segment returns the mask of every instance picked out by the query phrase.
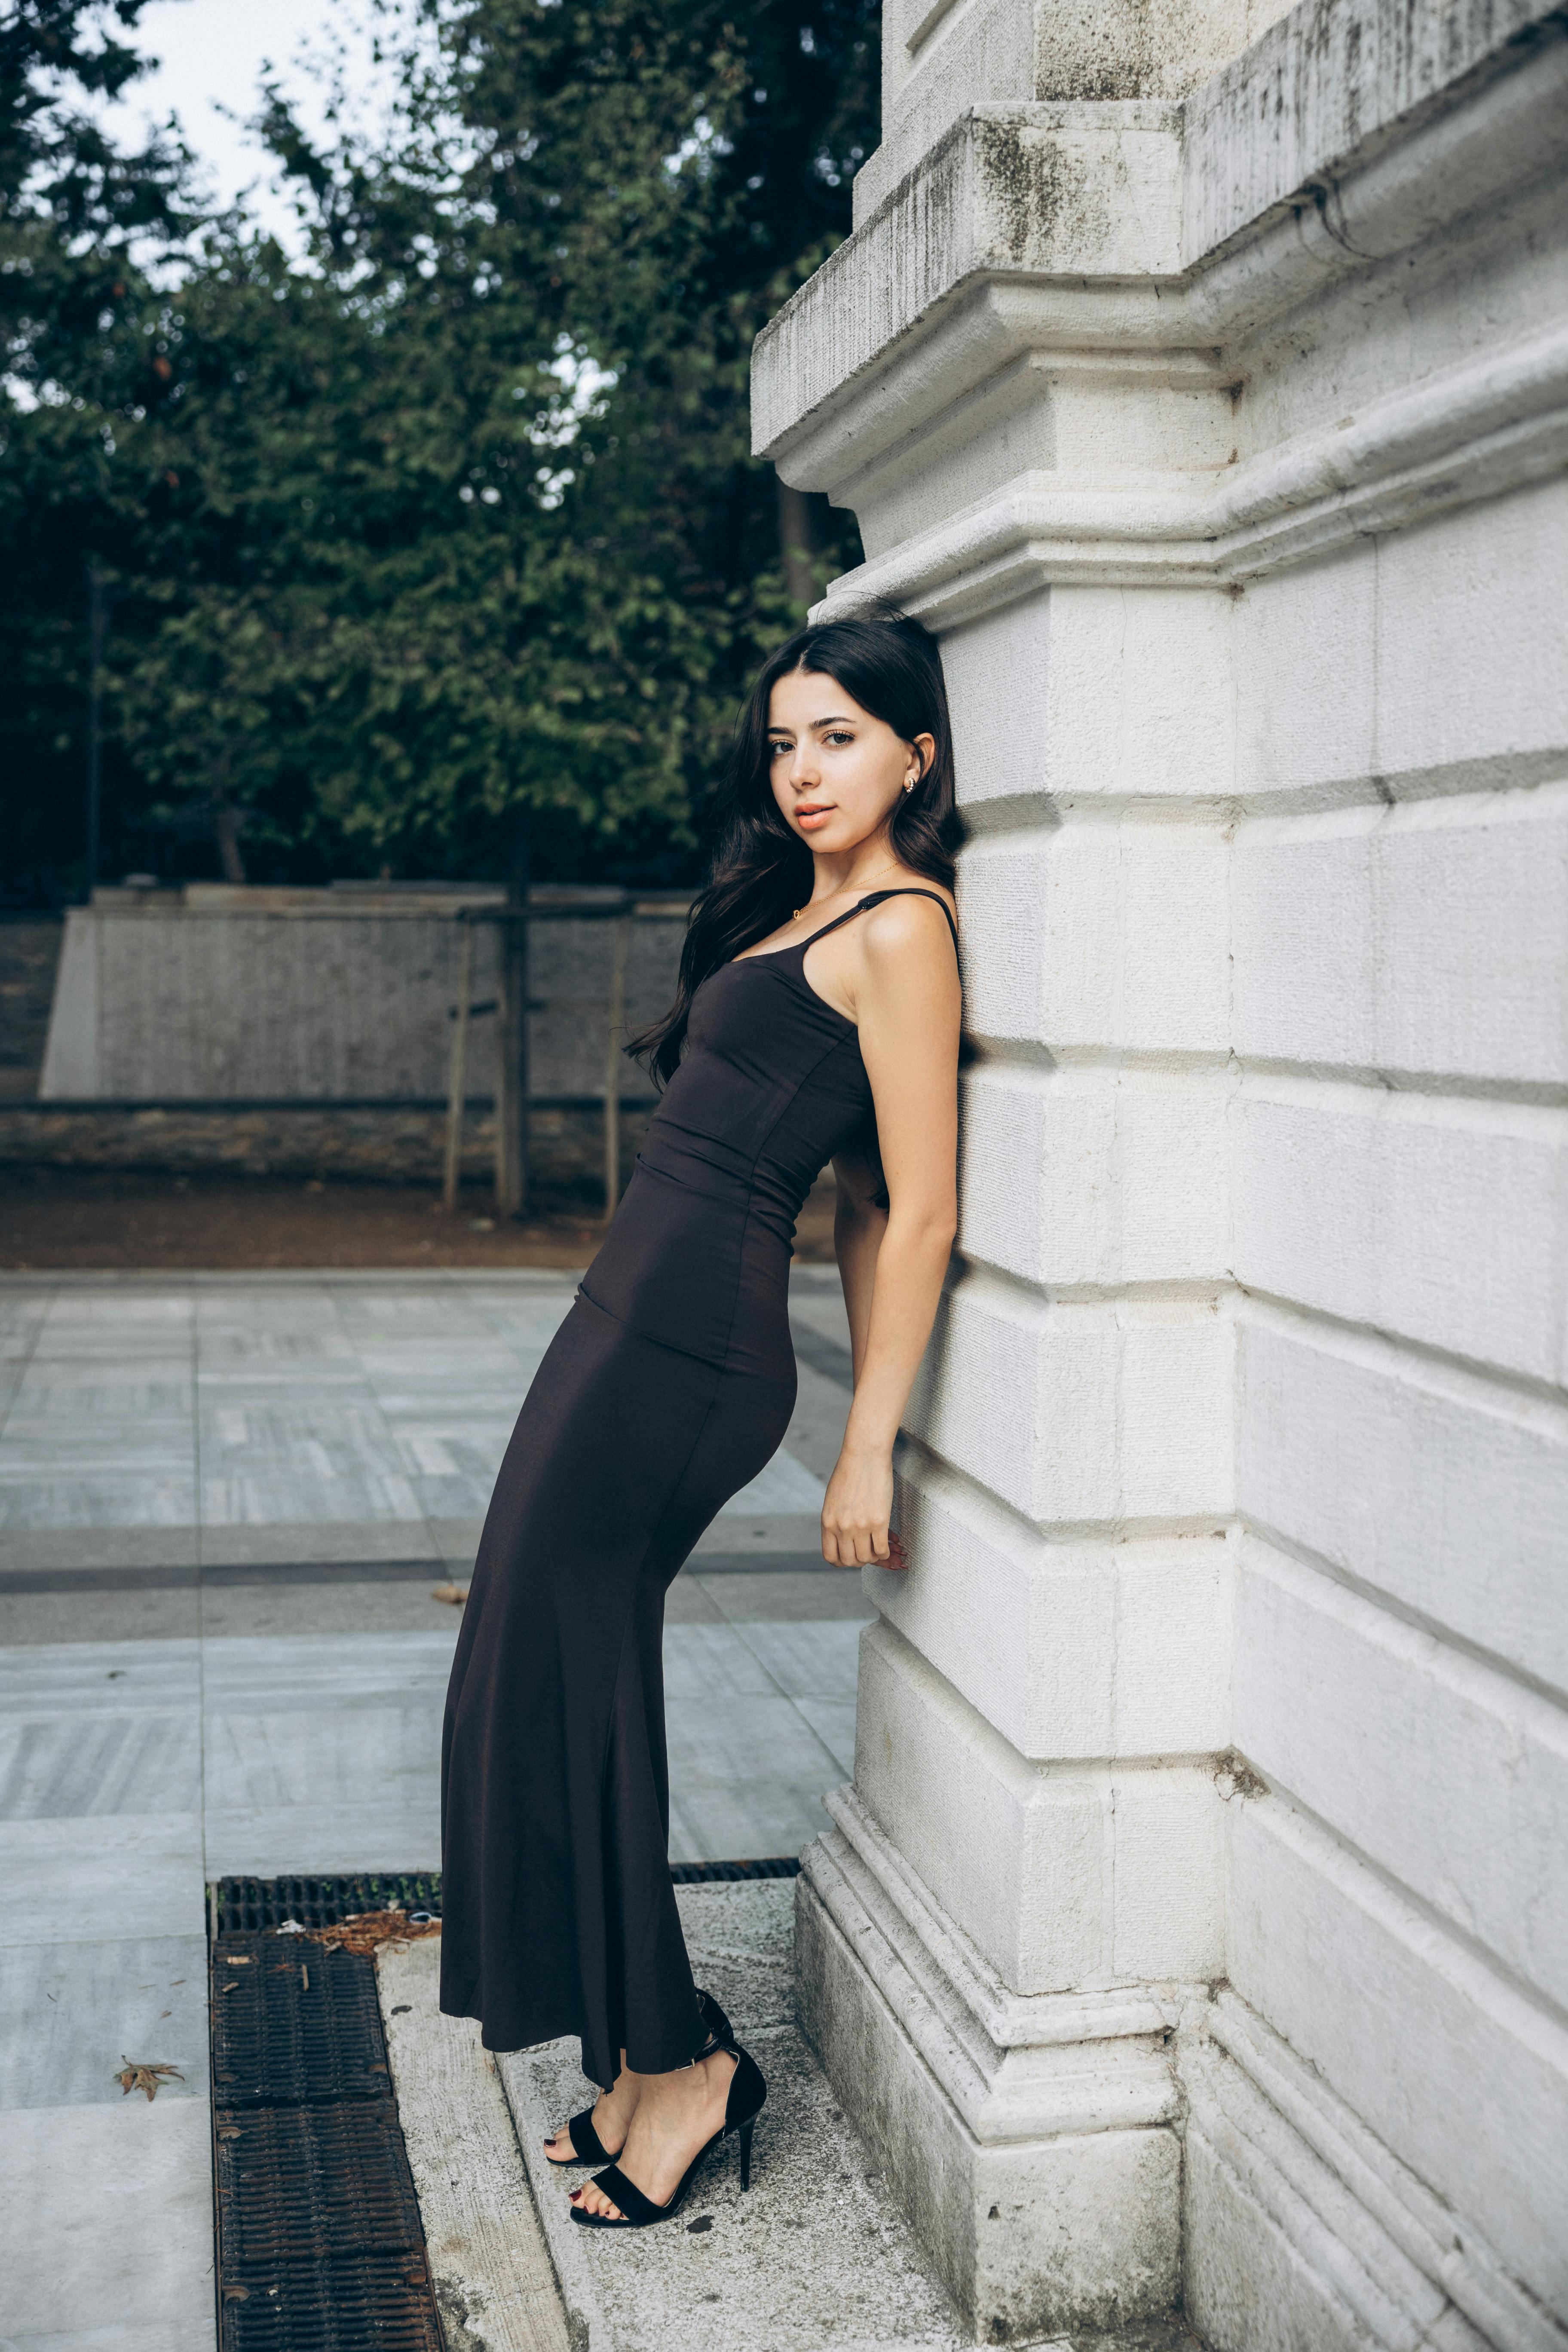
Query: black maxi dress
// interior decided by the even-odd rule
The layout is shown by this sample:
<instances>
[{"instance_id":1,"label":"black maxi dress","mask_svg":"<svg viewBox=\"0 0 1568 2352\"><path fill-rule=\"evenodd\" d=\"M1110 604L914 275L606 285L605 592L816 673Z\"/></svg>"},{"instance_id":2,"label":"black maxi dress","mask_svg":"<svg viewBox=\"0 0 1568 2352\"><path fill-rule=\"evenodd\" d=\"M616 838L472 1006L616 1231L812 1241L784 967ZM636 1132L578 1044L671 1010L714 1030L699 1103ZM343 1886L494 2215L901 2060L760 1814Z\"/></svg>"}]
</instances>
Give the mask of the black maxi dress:
<instances>
[{"instance_id":1,"label":"black maxi dress","mask_svg":"<svg viewBox=\"0 0 1568 2352\"><path fill-rule=\"evenodd\" d=\"M668 1868L668 1803L661 1658L664 1591L721 1507L764 1467L784 1435L797 1389L786 1301L795 1221L810 1187L834 1153L875 1143L874 1107L854 1024L813 991L802 970L805 949L841 923L901 891L879 891L794 945L722 965L693 994L684 1057L658 1103L617 1213L527 1392L489 1508L451 1675L444 1725L442 2011L480 2020L484 2046L505 2052L576 2034L588 2077L609 2087L623 2049L637 2072L665 2072L687 2063L706 2039Z\"/></svg>"}]
</instances>

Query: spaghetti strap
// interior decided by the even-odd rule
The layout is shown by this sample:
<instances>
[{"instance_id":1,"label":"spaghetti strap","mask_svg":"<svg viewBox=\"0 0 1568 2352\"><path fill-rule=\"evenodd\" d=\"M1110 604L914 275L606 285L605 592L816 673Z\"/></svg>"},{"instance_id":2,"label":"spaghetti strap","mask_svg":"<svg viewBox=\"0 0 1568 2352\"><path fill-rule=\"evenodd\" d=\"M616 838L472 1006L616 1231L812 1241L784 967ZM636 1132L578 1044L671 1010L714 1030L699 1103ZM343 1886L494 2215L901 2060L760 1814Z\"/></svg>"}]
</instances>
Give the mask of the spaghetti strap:
<instances>
[{"instance_id":1,"label":"spaghetti strap","mask_svg":"<svg viewBox=\"0 0 1568 2352\"><path fill-rule=\"evenodd\" d=\"M807 939L798 943L799 951L803 953L806 948L862 912L893 897L910 895L925 897L940 906L947 921L956 954L962 959L958 935L951 910L939 893L912 887L873 892L837 918L811 933Z\"/></svg>"}]
</instances>

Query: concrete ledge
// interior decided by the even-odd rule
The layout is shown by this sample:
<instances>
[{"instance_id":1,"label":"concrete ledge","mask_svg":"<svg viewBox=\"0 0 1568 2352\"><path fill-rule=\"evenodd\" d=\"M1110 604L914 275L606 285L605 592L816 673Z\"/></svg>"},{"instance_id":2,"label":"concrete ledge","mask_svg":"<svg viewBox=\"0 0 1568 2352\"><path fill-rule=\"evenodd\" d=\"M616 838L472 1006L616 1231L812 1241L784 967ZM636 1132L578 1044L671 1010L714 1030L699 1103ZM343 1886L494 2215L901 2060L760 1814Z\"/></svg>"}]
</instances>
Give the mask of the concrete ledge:
<instances>
[{"instance_id":1,"label":"concrete ledge","mask_svg":"<svg viewBox=\"0 0 1568 2352\"><path fill-rule=\"evenodd\" d=\"M383 1947L377 1956L377 1982L402 2129L415 2181L443 2335L454 2352L567 2352L572 2340L551 2261L531 2200L495 2059L480 2048L476 2023L441 2015L437 2003L440 1938L427 1937L407 1945Z\"/></svg>"},{"instance_id":2,"label":"concrete ledge","mask_svg":"<svg viewBox=\"0 0 1568 2352\"><path fill-rule=\"evenodd\" d=\"M1151 342L1166 346L1218 340L1214 301L1282 308L1313 285L1433 231L1432 205L1413 211L1402 173L1369 177L1365 193L1386 202L1404 222L1347 221L1352 175L1373 173L1395 142L1415 140L1438 115L1459 108L1483 118L1489 83L1539 64L1540 119L1504 151L1466 136L1465 165L1497 189L1518 190L1529 171L1552 168L1565 50L1561 11L1531 0L1500 0L1458 20L1446 0L1305 0L1184 106L1123 100L975 105L955 122L760 333L752 358L754 445L759 454L782 455L814 414L910 328L928 327L965 280L979 275L1057 279L1086 327L1092 304L1105 320L1067 340L1081 348L1141 317ZM1186 299L1190 280L1240 236L1280 225L1289 226L1289 245L1206 291L1202 322ZM1478 193L1451 175L1436 198L1445 220ZM906 431L914 419L903 404L883 430Z\"/></svg>"},{"instance_id":3,"label":"concrete ledge","mask_svg":"<svg viewBox=\"0 0 1568 2352\"><path fill-rule=\"evenodd\" d=\"M786 1881L679 1889L678 1899L697 1978L721 2000L769 2081L769 2097L757 2127L751 2193L742 2196L732 2141L711 2159L678 2221L635 2235L587 2232L571 2221L567 2193L588 2171L555 2169L542 2155L542 2139L595 2095L579 2072L575 2042L563 2042L502 2058L500 2069L578 2351L584 2352L953 2352L969 2341L913 2237L853 2138L795 2022L791 1981L791 1888Z\"/></svg>"},{"instance_id":4,"label":"concrete ledge","mask_svg":"<svg viewBox=\"0 0 1568 2352\"><path fill-rule=\"evenodd\" d=\"M1532 0L1489 0L1486 6L1458 10L1442 0L1303 0L1187 101L1186 236L1191 252L1205 253L1303 188L1329 193L1351 157L1363 157L1394 130L1410 131L1442 106L1475 95L1479 79L1507 71L1542 44L1562 39L1562 11Z\"/></svg>"}]
</instances>

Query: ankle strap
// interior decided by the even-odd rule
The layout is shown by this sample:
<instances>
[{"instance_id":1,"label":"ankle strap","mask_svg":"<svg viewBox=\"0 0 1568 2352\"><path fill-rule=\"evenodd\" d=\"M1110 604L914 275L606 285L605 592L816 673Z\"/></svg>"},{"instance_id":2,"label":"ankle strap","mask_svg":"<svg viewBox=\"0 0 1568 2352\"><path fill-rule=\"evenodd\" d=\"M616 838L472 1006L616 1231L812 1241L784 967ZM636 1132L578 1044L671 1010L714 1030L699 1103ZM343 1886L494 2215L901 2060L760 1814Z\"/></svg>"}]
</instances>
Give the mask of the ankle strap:
<instances>
[{"instance_id":1,"label":"ankle strap","mask_svg":"<svg viewBox=\"0 0 1568 2352\"><path fill-rule=\"evenodd\" d=\"M722 2051L728 2054L739 2056L732 2039L725 2039L715 2031L710 2030L703 2044L689 2061L686 2062L686 2067L695 2066L709 2056Z\"/></svg>"}]
</instances>

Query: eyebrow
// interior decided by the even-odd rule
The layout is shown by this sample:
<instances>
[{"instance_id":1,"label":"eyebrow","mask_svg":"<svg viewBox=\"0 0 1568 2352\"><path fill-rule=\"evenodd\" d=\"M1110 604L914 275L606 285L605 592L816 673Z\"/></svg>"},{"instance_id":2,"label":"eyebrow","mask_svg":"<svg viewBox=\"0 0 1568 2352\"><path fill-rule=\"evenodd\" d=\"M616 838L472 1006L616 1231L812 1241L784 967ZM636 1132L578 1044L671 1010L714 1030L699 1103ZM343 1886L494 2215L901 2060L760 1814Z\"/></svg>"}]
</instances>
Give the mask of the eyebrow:
<instances>
[{"instance_id":1,"label":"eyebrow","mask_svg":"<svg viewBox=\"0 0 1568 2352\"><path fill-rule=\"evenodd\" d=\"M834 727L853 725L856 721L846 714L821 718L809 721L807 732ZM781 723L771 723L767 731L771 734L793 734L794 730Z\"/></svg>"}]
</instances>

